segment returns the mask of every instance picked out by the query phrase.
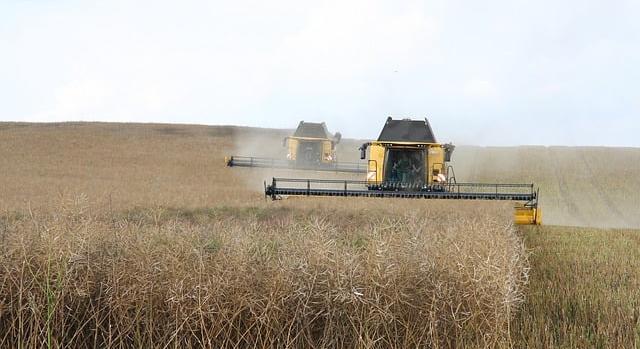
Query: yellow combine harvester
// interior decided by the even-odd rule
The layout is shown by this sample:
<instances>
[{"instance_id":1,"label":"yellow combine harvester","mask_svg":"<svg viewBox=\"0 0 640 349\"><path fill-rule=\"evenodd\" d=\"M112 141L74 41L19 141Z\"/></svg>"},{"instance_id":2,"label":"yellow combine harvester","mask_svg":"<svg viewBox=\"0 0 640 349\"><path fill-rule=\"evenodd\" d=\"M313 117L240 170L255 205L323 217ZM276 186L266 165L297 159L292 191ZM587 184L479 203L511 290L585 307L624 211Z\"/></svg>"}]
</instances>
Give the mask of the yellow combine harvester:
<instances>
[{"instance_id":1,"label":"yellow combine harvester","mask_svg":"<svg viewBox=\"0 0 640 349\"><path fill-rule=\"evenodd\" d=\"M408 119L398 120L388 118L378 140L366 143L360 147L361 159L367 159L367 169L365 181L273 178L272 183L265 187L265 194L275 199L284 195L382 197L469 200L505 200L517 202L515 208L515 223L520 224L541 224L541 212L538 206L538 193L533 184L511 184L461 183L457 182L450 161L455 147L451 144L441 144L436 141L428 120L421 121ZM282 183L288 183L283 188Z\"/></svg>"},{"instance_id":2,"label":"yellow combine harvester","mask_svg":"<svg viewBox=\"0 0 640 349\"><path fill-rule=\"evenodd\" d=\"M310 165L325 164L332 164L336 162L336 145L340 142L341 134L337 133L332 137L329 133L324 122L320 123L313 123L301 121L293 135L284 139L284 145L288 148L287 159L298 163Z\"/></svg>"},{"instance_id":3,"label":"yellow combine harvester","mask_svg":"<svg viewBox=\"0 0 640 349\"><path fill-rule=\"evenodd\" d=\"M314 123L301 121L293 135L285 138L283 144L287 150L286 159L280 159L240 156L233 156L225 157L225 165L231 167L253 167L276 168L341 172L366 173L366 167L364 163L353 163L337 162L336 145L341 141L341 136L338 132L332 136L328 131L325 123Z\"/></svg>"}]
</instances>

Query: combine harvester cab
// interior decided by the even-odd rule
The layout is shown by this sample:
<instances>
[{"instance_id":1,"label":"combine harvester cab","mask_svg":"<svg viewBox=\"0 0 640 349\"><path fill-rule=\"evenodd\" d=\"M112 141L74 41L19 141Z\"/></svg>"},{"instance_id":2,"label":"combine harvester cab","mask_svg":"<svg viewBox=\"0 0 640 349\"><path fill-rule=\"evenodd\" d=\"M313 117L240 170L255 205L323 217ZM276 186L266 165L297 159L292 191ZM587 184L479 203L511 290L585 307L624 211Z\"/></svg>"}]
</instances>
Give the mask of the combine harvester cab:
<instances>
[{"instance_id":1,"label":"combine harvester cab","mask_svg":"<svg viewBox=\"0 0 640 349\"><path fill-rule=\"evenodd\" d=\"M341 134L337 131L334 136L330 134L324 122L320 123L314 123L301 121L293 135L286 137L283 141L283 145L287 150L286 159L281 159L241 156L231 156L225 157L225 165L229 167L251 167L274 168L341 172L362 173L366 173L366 165L363 163L355 163L338 162L336 154L336 145L341 141Z\"/></svg>"},{"instance_id":2,"label":"combine harvester cab","mask_svg":"<svg viewBox=\"0 0 640 349\"><path fill-rule=\"evenodd\" d=\"M532 184L460 183L456 181L455 174L450 162L455 147L451 144L437 143L428 120L394 120L389 116L377 141L367 142L360 147L361 159L367 159L366 177L363 181L273 178L272 183L265 187L265 194L274 199L288 195L373 197L385 197L466 200L500 200L516 202L515 207L514 220L516 224L541 224L541 212L538 206L538 192Z\"/></svg>"},{"instance_id":3,"label":"combine harvester cab","mask_svg":"<svg viewBox=\"0 0 640 349\"><path fill-rule=\"evenodd\" d=\"M406 190L445 191L447 183L455 179L449 176L449 171L454 172L449 164L454 148L453 144L441 144L437 143L430 125L427 120L394 120L389 117L377 141L365 143L360 148L362 160L366 159L367 149L369 150L369 156L367 164L367 180L369 189L382 190Z\"/></svg>"}]
</instances>

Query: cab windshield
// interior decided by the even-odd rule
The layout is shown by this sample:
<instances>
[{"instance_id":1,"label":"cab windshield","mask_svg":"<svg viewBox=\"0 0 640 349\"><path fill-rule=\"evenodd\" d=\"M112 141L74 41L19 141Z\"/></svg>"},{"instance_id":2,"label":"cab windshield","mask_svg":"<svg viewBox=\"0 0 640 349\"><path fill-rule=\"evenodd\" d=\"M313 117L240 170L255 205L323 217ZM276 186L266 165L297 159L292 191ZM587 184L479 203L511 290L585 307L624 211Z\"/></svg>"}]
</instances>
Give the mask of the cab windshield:
<instances>
[{"instance_id":1,"label":"cab windshield","mask_svg":"<svg viewBox=\"0 0 640 349\"><path fill-rule=\"evenodd\" d=\"M298 146L297 153L297 162L304 164L315 164L320 162L322 158L322 142L318 141L300 141Z\"/></svg>"},{"instance_id":2,"label":"cab windshield","mask_svg":"<svg viewBox=\"0 0 640 349\"><path fill-rule=\"evenodd\" d=\"M385 181L389 182L416 185L424 185L425 177L425 149L394 149L388 148L386 152L384 169L385 173Z\"/></svg>"}]
</instances>

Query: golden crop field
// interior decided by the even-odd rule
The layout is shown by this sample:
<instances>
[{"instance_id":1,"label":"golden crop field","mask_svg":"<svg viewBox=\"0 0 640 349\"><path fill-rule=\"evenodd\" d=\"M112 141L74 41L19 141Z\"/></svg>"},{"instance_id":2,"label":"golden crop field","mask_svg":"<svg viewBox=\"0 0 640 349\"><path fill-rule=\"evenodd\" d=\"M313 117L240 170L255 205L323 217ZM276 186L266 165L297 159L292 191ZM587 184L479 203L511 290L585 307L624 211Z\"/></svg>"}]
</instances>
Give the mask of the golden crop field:
<instances>
[{"instance_id":1,"label":"golden crop field","mask_svg":"<svg viewBox=\"0 0 640 349\"><path fill-rule=\"evenodd\" d=\"M224 168L223 159L227 154L281 156L284 131L204 126L82 123L36 124L2 123L0 131L0 347L186 347L379 348L638 347L640 338L638 298L638 231L596 229L595 227L638 227L640 149L498 148L459 147L454 154L457 180L536 182L541 186L545 224L591 226L587 228L547 226L517 230L511 223L510 204L386 199L296 198L273 202L263 197L263 182L272 176L345 177L339 174ZM358 142L346 140L339 146L340 160L356 161Z\"/></svg>"}]
</instances>

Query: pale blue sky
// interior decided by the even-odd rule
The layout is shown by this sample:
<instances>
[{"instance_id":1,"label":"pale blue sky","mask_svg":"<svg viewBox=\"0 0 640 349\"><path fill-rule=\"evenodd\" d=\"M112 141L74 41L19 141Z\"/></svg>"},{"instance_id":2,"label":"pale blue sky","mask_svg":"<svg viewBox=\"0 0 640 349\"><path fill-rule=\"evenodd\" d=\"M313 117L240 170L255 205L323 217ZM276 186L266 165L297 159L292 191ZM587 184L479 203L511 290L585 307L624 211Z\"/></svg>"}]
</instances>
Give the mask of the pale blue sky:
<instances>
[{"instance_id":1,"label":"pale blue sky","mask_svg":"<svg viewBox=\"0 0 640 349\"><path fill-rule=\"evenodd\" d=\"M174 1L0 0L0 121L54 121L83 120L225 124L293 128L299 120L326 121L331 131L341 131L345 137L376 138L387 116L422 118L428 115L439 140L461 144L506 145L519 144L640 146L640 1L578 1L574 0L434 1L254 1Z\"/></svg>"}]
</instances>

